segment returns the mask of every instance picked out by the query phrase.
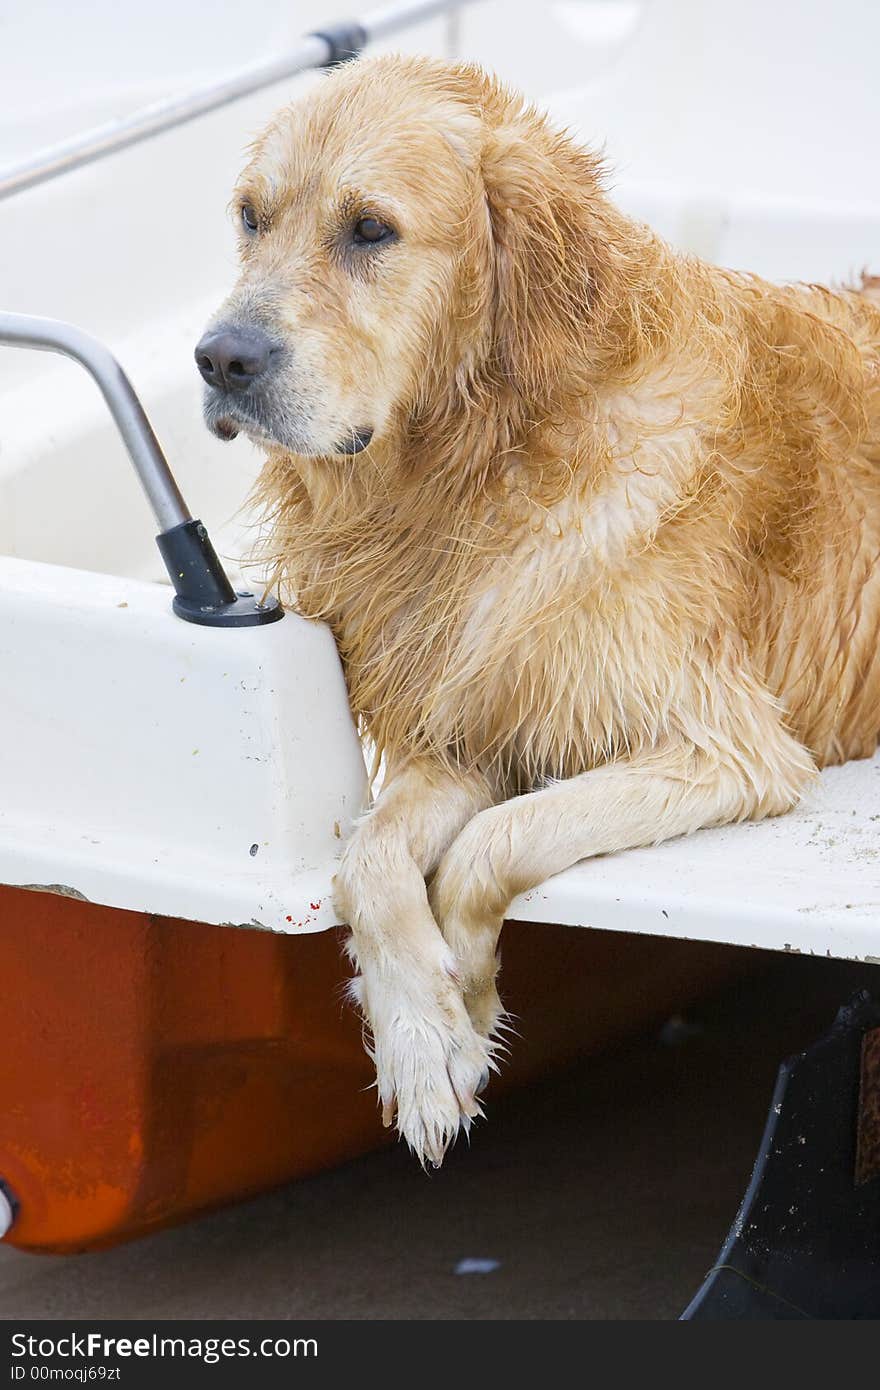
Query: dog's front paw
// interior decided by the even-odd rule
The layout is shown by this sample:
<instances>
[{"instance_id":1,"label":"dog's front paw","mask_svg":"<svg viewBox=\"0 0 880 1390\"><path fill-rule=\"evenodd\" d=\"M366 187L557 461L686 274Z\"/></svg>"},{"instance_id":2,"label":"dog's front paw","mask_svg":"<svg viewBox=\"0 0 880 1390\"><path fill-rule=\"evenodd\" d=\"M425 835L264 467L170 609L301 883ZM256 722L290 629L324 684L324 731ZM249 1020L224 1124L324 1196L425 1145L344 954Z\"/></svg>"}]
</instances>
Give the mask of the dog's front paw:
<instances>
[{"instance_id":1,"label":"dog's front paw","mask_svg":"<svg viewBox=\"0 0 880 1390\"><path fill-rule=\"evenodd\" d=\"M423 993L400 989L400 984L361 977L355 990L372 1035L372 1047L384 1124L391 1125L396 1117L397 1130L423 1165L428 1162L439 1168L446 1151L461 1129L468 1131L472 1120L484 1114L478 1098L495 1067L492 1044L474 1030L455 981L445 974Z\"/></svg>"},{"instance_id":2,"label":"dog's front paw","mask_svg":"<svg viewBox=\"0 0 880 1390\"><path fill-rule=\"evenodd\" d=\"M431 906L446 943L452 953L465 1005L474 1028L484 1039L495 1039L505 1027L506 1017L495 985L498 968L497 947L503 920L504 894L493 871L489 848L489 834L493 827L493 813L484 812L468 825L451 847L438 867L430 889Z\"/></svg>"}]
</instances>

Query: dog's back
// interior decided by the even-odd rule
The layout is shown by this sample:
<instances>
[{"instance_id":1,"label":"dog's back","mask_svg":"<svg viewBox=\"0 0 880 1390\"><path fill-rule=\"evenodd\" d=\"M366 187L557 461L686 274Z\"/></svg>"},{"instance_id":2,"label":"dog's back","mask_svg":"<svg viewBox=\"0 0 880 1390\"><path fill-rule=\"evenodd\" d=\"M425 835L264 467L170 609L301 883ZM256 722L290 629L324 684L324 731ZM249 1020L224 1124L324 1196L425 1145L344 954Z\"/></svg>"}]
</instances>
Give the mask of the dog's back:
<instances>
[{"instance_id":1,"label":"dog's back","mask_svg":"<svg viewBox=\"0 0 880 1390\"><path fill-rule=\"evenodd\" d=\"M789 287L774 292L766 286L746 315L757 365L754 381L753 424L762 435L757 454L764 463L750 489L750 534L745 548L752 604L746 627L755 663L783 705L789 727L823 765L874 753L880 731L880 302L875 283L862 291L833 292L816 287Z\"/></svg>"}]
</instances>

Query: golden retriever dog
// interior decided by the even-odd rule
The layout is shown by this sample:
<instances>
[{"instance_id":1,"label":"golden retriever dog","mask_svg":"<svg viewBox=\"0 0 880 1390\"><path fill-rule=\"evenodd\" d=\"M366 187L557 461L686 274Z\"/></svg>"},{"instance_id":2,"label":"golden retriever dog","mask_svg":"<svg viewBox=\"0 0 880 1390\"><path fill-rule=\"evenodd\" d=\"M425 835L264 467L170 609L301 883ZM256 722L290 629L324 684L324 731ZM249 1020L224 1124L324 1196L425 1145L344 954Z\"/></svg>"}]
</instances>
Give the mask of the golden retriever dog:
<instances>
[{"instance_id":1,"label":"golden retriever dog","mask_svg":"<svg viewBox=\"0 0 880 1390\"><path fill-rule=\"evenodd\" d=\"M197 349L210 427L224 438L243 430L267 454L259 492L268 505L277 578L303 615L329 623L338 641L354 711L387 767L382 792L347 844L334 889L359 974L353 986L369 1030L383 1112L420 1158L438 1164L454 1135L481 1112L479 1096L495 1066L501 1011L496 985L498 935L512 897L580 860L792 808L821 766L873 753L880 725L880 307L873 292L776 285L679 254L608 200L600 161L477 67L385 56L340 67L278 116L254 145L234 199L242 275Z\"/></svg>"}]
</instances>

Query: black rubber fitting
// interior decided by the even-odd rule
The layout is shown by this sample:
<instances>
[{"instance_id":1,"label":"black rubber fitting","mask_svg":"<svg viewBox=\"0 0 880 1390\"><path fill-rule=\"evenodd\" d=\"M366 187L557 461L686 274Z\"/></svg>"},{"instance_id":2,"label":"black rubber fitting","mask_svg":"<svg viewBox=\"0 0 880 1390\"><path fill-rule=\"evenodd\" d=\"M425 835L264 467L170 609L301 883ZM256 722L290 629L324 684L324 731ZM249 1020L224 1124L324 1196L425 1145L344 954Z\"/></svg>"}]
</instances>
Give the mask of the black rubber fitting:
<instances>
[{"instance_id":1,"label":"black rubber fitting","mask_svg":"<svg viewBox=\"0 0 880 1390\"><path fill-rule=\"evenodd\" d=\"M309 36L318 38L326 42L330 50L330 54L321 67L331 67L357 57L369 41L365 28L356 21L339 23L326 29L314 32Z\"/></svg>"},{"instance_id":2,"label":"black rubber fitting","mask_svg":"<svg viewBox=\"0 0 880 1390\"><path fill-rule=\"evenodd\" d=\"M9 1204L12 1215L12 1224L9 1229L14 1225L20 1210L20 1204L15 1194L8 1184L4 1179L0 1178L0 1191L6 1199Z\"/></svg>"},{"instance_id":3,"label":"black rubber fitting","mask_svg":"<svg viewBox=\"0 0 880 1390\"><path fill-rule=\"evenodd\" d=\"M250 592L233 590L202 522L198 520L191 520L157 536L156 541L175 591L173 610L183 620L200 625L237 627L262 625L276 621L285 615L278 598L268 597L261 602Z\"/></svg>"}]
</instances>

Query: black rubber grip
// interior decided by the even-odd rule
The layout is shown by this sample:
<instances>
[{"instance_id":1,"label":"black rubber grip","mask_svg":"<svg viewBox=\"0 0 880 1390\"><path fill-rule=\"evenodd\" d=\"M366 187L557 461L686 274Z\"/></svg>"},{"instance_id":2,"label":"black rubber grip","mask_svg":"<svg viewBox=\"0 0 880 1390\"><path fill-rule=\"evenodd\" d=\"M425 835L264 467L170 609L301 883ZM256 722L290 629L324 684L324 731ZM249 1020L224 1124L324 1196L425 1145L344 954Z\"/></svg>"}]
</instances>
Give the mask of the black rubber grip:
<instances>
[{"instance_id":1,"label":"black rubber grip","mask_svg":"<svg viewBox=\"0 0 880 1390\"><path fill-rule=\"evenodd\" d=\"M175 590L173 608L178 617L194 624L215 627L241 627L262 625L276 621L283 616L283 607L273 595L258 600L253 593L234 591L202 522L196 519L176 526L156 537L157 544Z\"/></svg>"},{"instance_id":2,"label":"black rubber grip","mask_svg":"<svg viewBox=\"0 0 880 1390\"><path fill-rule=\"evenodd\" d=\"M327 29L314 32L309 36L319 38L326 42L330 50L329 56L321 66L331 67L357 57L368 41L366 30L356 21L339 23Z\"/></svg>"},{"instance_id":3,"label":"black rubber grip","mask_svg":"<svg viewBox=\"0 0 880 1390\"><path fill-rule=\"evenodd\" d=\"M13 1225L18 1215L20 1210L20 1204L11 1187L0 1177L0 1191L6 1198L9 1204L11 1210Z\"/></svg>"}]
</instances>

